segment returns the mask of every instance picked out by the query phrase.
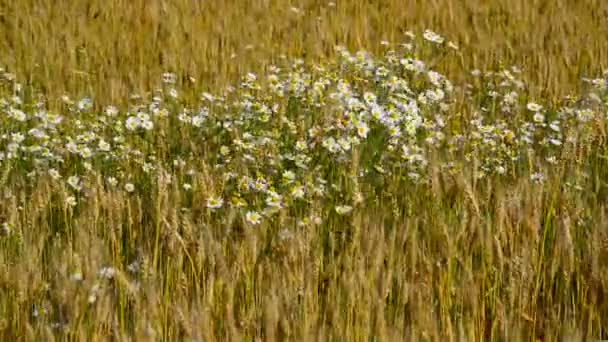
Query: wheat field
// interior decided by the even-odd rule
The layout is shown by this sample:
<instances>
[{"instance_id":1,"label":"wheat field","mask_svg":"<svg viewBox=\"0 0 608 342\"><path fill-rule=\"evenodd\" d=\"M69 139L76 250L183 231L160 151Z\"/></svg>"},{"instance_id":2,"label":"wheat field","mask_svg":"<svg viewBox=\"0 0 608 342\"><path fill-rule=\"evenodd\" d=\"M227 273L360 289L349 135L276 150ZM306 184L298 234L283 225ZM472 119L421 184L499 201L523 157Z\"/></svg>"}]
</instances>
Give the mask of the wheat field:
<instances>
[{"instance_id":1,"label":"wheat field","mask_svg":"<svg viewBox=\"0 0 608 342\"><path fill-rule=\"evenodd\" d=\"M67 1L0 0L0 338L7 341L97 340L174 341L415 341L608 340L608 141L608 3L600 0L526 0L466 1L347 0L325 1L242 0L236 1L161 0Z\"/></svg>"}]
</instances>

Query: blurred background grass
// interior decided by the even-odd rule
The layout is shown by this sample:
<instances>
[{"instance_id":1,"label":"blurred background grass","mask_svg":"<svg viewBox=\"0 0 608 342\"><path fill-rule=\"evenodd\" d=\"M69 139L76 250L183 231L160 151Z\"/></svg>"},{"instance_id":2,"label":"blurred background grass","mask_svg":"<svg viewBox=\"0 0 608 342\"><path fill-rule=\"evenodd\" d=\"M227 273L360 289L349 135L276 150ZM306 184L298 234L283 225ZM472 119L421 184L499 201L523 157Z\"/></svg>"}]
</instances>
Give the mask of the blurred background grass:
<instances>
[{"instance_id":1,"label":"blurred background grass","mask_svg":"<svg viewBox=\"0 0 608 342\"><path fill-rule=\"evenodd\" d=\"M44 1L28 0L10 1L2 0L0 6L0 63L24 79L49 94L86 93L107 101L118 101L131 92L142 92L156 84L162 71L170 71L197 79L197 87L210 89L230 82L245 71L258 71L281 55L305 57L312 60L332 54L335 44L342 44L352 49L378 49L382 40L398 43L404 40L404 31L429 28L447 36L461 46L464 58L445 62L442 69L455 79L462 70L514 64L526 66L525 77L538 88L530 89L535 95L555 97L575 91L582 75L593 74L605 66L608 59L608 40L599 38L608 36L608 2L601 0L511 0L477 1L434 0L414 1L392 0L362 1L356 0L328 1L310 0L296 1L274 0L202 1L186 0Z\"/></svg>"}]
</instances>

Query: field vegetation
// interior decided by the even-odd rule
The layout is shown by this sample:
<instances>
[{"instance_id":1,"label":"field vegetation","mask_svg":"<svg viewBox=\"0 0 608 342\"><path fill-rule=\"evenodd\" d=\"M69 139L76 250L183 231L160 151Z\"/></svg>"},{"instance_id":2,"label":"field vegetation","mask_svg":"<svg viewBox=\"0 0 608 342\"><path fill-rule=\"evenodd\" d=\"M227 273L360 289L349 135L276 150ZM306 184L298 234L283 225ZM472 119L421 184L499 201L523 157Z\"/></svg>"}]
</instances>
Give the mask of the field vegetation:
<instances>
[{"instance_id":1,"label":"field vegetation","mask_svg":"<svg viewBox=\"0 0 608 342\"><path fill-rule=\"evenodd\" d=\"M608 39L608 2L596 0L384 1L222 1L162 0L68 1L0 1L0 339L5 340L187 340L191 341L302 340L390 340L477 341L608 339Z\"/></svg>"}]
</instances>

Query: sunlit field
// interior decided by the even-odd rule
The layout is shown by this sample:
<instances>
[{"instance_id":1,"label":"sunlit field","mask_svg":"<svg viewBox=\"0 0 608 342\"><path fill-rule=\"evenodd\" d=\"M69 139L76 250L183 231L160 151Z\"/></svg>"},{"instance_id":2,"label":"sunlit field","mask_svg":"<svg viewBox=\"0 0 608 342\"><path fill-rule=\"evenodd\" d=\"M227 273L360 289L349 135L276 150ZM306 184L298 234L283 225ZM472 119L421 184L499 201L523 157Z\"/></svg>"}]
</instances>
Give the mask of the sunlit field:
<instances>
[{"instance_id":1,"label":"sunlit field","mask_svg":"<svg viewBox=\"0 0 608 342\"><path fill-rule=\"evenodd\" d=\"M415 1L159 1L4 1L0 1L0 337L7 341L96 340L175 341L511 341L608 339L608 3L603 1Z\"/></svg>"}]
</instances>

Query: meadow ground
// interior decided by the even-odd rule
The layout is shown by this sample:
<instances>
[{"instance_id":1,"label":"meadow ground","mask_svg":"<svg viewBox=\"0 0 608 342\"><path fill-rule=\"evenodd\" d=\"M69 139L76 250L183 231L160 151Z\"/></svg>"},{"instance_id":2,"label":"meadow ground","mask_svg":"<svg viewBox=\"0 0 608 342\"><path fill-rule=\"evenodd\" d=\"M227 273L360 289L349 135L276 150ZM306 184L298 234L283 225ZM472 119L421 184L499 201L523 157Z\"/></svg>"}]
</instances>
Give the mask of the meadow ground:
<instances>
[{"instance_id":1,"label":"meadow ground","mask_svg":"<svg viewBox=\"0 0 608 342\"><path fill-rule=\"evenodd\" d=\"M158 0L70 1L0 1L0 334L2 340L456 340L608 339L608 226L607 222L608 174L608 2L598 0L396 1L162 1Z\"/></svg>"}]
</instances>

